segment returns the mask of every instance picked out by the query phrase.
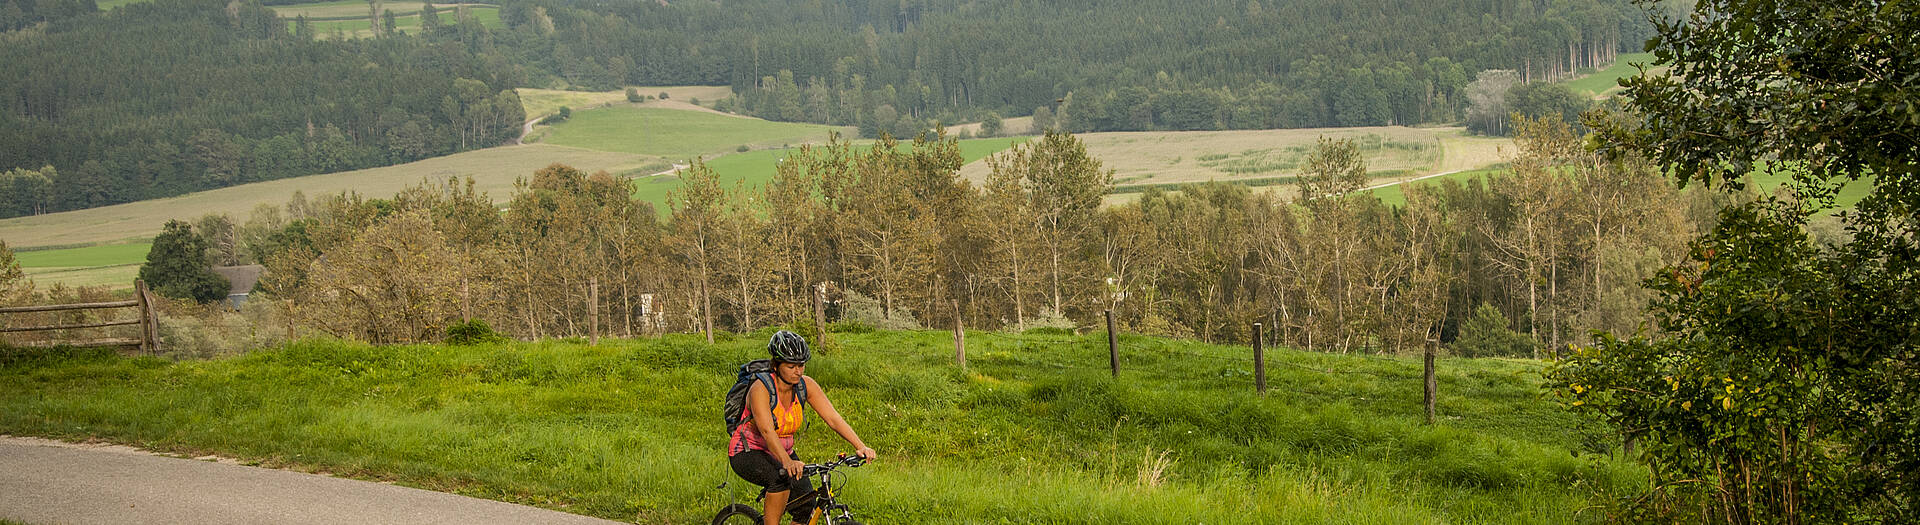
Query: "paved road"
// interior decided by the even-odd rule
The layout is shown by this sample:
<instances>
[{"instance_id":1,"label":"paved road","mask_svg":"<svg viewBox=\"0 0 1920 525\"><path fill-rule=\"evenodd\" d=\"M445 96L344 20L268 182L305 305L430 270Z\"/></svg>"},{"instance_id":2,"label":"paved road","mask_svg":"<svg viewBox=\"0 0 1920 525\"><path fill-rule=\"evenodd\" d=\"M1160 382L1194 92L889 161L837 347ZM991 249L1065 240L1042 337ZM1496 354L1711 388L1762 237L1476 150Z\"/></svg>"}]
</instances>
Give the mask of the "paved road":
<instances>
[{"instance_id":1,"label":"paved road","mask_svg":"<svg viewBox=\"0 0 1920 525\"><path fill-rule=\"evenodd\" d=\"M41 439L0 436L0 517L35 525L184 523L205 524L336 524L610 524L614 522L537 508L392 485L252 467L225 462L159 456L128 447L71 444Z\"/></svg>"}]
</instances>

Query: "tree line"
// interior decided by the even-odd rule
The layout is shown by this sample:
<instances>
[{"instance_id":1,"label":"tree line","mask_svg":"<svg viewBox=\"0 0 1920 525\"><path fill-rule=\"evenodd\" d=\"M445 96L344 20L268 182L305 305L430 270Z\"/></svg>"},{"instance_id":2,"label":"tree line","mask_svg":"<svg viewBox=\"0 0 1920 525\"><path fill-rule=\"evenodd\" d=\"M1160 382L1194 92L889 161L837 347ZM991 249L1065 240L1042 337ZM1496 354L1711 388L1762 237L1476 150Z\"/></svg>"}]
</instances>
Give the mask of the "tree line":
<instances>
[{"instance_id":1,"label":"tree line","mask_svg":"<svg viewBox=\"0 0 1920 525\"><path fill-rule=\"evenodd\" d=\"M162 0L53 21L0 39L0 92L10 94L0 106L0 169L13 173L0 180L12 190L0 195L0 217L60 211L155 198L250 182L387 165L500 144L516 136L524 116L508 70L457 44L411 39L320 41L293 31L270 10L256 4L198 0Z\"/></svg>"},{"instance_id":2,"label":"tree line","mask_svg":"<svg viewBox=\"0 0 1920 525\"><path fill-rule=\"evenodd\" d=\"M1272 341L1322 351L1405 352L1460 339L1522 342L1459 349L1464 354L1538 355L1563 348L1591 329L1633 330L1648 296L1637 284L1652 269L1674 258L1714 205L1712 192L1680 192L1642 163L1606 161L1585 152L1564 122L1522 118L1522 141L1511 172L1476 181L1410 187L1405 206L1389 206L1362 191L1365 168L1353 143L1327 140L1314 150L1298 192L1281 195L1230 184L1195 185L1177 193L1150 190L1136 202L1102 207L1112 176L1072 135L1054 132L990 160L991 176L978 185L961 178L957 141L930 137L861 149L838 141L789 156L764 188L726 187L701 163L686 170L663 219L615 177L553 165L522 181L501 212L467 182L427 183L385 200L338 194L260 208L245 222L212 215L193 229L212 237L209 260L265 263L263 290L316 330L379 342L435 340L454 321L479 318L519 338L582 335L596 315L612 333L743 331L810 320L815 289L825 289L839 317L896 328L952 325L1015 330L1042 324L1092 325L1106 309L1129 331L1244 342L1252 322L1267 323ZM1500 329L1497 333L1462 334L1474 315Z\"/></svg>"}]
</instances>

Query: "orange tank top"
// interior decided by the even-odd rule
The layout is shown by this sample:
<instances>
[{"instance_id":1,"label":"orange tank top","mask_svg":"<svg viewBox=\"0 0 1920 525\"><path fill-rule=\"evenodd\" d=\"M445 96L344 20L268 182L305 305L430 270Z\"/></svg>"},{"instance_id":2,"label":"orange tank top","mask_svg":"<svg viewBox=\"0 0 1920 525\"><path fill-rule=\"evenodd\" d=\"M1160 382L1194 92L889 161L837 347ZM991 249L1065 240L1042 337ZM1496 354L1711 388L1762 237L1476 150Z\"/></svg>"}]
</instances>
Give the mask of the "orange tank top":
<instances>
[{"instance_id":1,"label":"orange tank top","mask_svg":"<svg viewBox=\"0 0 1920 525\"><path fill-rule=\"evenodd\" d=\"M776 435L780 439L783 449L793 453L793 436L802 428L804 421L804 407L792 396L793 402L776 403L771 409L771 415L774 421ZM734 455L749 450L766 450L765 443L751 420L751 406L743 408L742 423L733 430L729 445L729 455Z\"/></svg>"}]
</instances>

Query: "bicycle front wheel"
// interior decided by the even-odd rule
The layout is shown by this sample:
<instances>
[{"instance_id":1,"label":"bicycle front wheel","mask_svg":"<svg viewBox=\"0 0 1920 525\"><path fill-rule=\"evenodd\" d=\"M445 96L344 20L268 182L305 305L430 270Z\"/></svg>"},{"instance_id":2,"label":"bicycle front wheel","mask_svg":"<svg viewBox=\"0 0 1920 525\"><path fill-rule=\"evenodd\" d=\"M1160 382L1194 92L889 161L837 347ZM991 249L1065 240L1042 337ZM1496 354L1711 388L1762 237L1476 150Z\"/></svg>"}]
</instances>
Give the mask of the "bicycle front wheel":
<instances>
[{"instance_id":1,"label":"bicycle front wheel","mask_svg":"<svg viewBox=\"0 0 1920 525\"><path fill-rule=\"evenodd\" d=\"M712 521L712 525L759 525L763 523L763 516L761 512L748 505L735 503L723 508Z\"/></svg>"}]
</instances>

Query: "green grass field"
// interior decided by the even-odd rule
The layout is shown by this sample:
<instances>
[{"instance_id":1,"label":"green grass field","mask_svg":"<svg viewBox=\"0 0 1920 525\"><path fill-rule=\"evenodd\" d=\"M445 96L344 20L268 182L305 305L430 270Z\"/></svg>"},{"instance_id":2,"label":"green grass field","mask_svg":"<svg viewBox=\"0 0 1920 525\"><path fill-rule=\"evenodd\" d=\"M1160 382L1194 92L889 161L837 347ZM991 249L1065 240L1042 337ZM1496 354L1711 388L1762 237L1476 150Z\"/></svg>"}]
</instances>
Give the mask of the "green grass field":
<instances>
[{"instance_id":1,"label":"green grass field","mask_svg":"<svg viewBox=\"0 0 1920 525\"><path fill-rule=\"evenodd\" d=\"M365 19L369 12L368 3L363 0L338 0L334 1L272 6L268 6L283 18L290 19L303 15L312 20L339 20L351 18ZM385 3L384 8L397 16L410 16L421 13L422 3ZM469 9L486 8L497 9L498 5L490 3L459 3L435 2L435 6L443 15L449 14L460 5L466 5Z\"/></svg>"},{"instance_id":2,"label":"green grass field","mask_svg":"<svg viewBox=\"0 0 1920 525\"><path fill-rule=\"evenodd\" d=\"M797 153L799 149L775 149L732 154L706 161L707 165L719 176L723 189L732 190L737 181L743 181L747 189L756 190L774 177L779 162L790 154ZM668 174L635 178L632 182L635 200L652 203L656 210L664 216L668 211L666 203L668 193L677 189L680 181L677 175ZM972 139L959 141L961 153L966 162L971 163L1026 141L1029 137L1002 137L985 139ZM871 141L863 141L856 144L863 146L871 145ZM903 143L901 147L910 147L912 143Z\"/></svg>"},{"instance_id":3,"label":"green grass field","mask_svg":"<svg viewBox=\"0 0 1920 525\"><path fill-rule=\"evenodd\" d=\"M16 259L23 268L66 267L92 267L144 262L146 256L151 247L150 242L142 242L43 250L21 251L16 253Z\"/></svg>"},{"instance_id":4,"label":"green grass field","mask_svg":"<svg viewBox=\"0 0 1920 525\"><path fill-rule=\"evenodd\" d=\"M953 366L950 334L934 332L841 333L808 370L881 459L850 473L843 498L870 523L1568 523L1592 520L1577 513L1599 496L1641 488L1645 470L1605 455L1609 436L1539 397L1538 363L1520 360L1441 360L1438 424L1421 423L1419 360L1275 350L1268 354L1269 394L1254 394L1247 348L1122 335L1122 378L1107 378L1105 336L968 334L968 369ZM65 356L0 352L0 433L115 442L188 455L213 454L274 467L316 471L560 509L633 523L703 523L727 501L754 499L727 467L717 405L738 364L763 354L764 331L708 344L692 335L588 345L564 341L462 347L433 345L382 347L316 339L214 361L175 361L84 352ZM797 451L816 461L849 448L816 419L800 436ZM714 487L733 480L731 495Z\"/></svg>"},{"instance_id":5,"label":"green grass field","mask_svg":"<svg viewBox=\"0 0 1920 525\"><path fill-rule=\"evenodd\" d=\"M652 108L614 107L573 112L570 120L553 126L543 140L547 143L602 151L621 152L658 156L679 161L707 154L732 152L740 145L767 147L825 141L830 132L839 131L844 136L854 136L849 128L810 124L775 122L708 112Z\"/></svg>"},{"instance_id":6,"label":"green grass field","mask_svg":"<svg viewBox=\"0 0 1920 525\"><path fill-rule=\"evenodd\" d=\"M1507 172L1508 168L1502 166L1492 168L1464 171L1436 177L1368 190L1372 194L1389 206L1405 206L1405 185L1415 185L1434 184L1449 180L1460 182L1475 179L1482 179L1489 174Z\"/></svg>"},{"instance_id":7,"label":"green grass field","mask_svg":"<svg viewBox=\"0 0 1920 525\"><path fill-rule=\"evenodd\" d=\"M1652 53L1630 53L1617 56L1615 62L1606 69L1562 83L1576 93L1591 97L1607 94L1618 89L1617 80L1638 74L1638 69L1632 66L1633 63L1651 63L1654 59Z\"/></svg>"},{"instance_id":8,"label":"green grass field","mask_svg":"<svg viewBox=\"0 0 1920 525\"><path fill-rule=\"evenodd\" d=\"M60 283L69 287L88 286L105 286L111 289L132 289L133 284L151 246L149 242L128 243L17 252L16 259L29 279L41 290Z\"/></svg>"}]
</instances>

